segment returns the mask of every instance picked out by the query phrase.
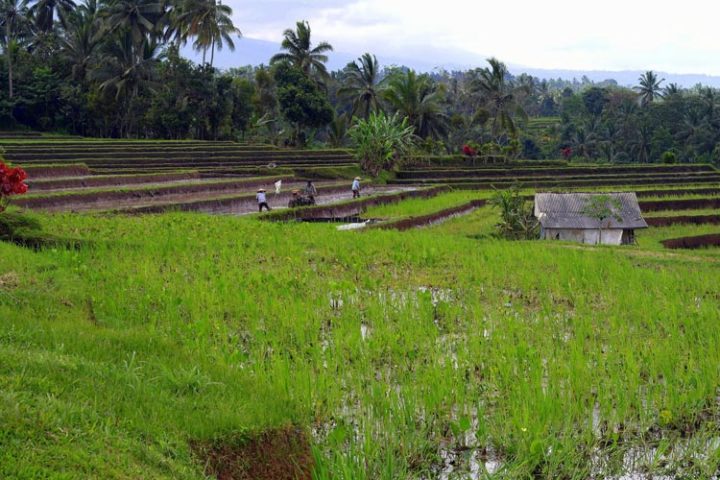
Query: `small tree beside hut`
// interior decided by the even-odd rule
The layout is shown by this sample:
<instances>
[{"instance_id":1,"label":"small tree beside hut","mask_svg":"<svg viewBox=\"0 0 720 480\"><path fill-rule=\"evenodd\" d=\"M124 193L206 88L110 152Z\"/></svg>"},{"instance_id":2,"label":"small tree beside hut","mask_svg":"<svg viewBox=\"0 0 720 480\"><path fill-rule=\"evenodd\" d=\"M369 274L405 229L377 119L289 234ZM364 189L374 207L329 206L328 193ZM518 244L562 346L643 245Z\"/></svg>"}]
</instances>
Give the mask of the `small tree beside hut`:
<instances>
[{"instance_id":1,"label":"small tree beside hut","mask_svg":"<svg viewBox=\"0 0 720 480\"><path fill-rule=\"evenodd\" d=\"M620 213L622 208L622 205L619 199L606 194L590 196L586 199L585 207L580 212L598 222L598 245L603 243L602 235L603 229L603 222L609 219L614 219L621 223L623 219Z\"/></svg>"},{"instance_id":2,"label":"small tree beside hut","mask_svg":"<svg viewBox=\"0 0 720 480\"><path fill-rule=\"evenodd\" d=\"M574 241L589 244L603 244L612 245L631 244L635 242L635 230L649 227L642 216L636 194L629 192L615 193L539 193L535 195L534 215L540 223L540 238L550 240Z\"/></svg>"}]
</instances>

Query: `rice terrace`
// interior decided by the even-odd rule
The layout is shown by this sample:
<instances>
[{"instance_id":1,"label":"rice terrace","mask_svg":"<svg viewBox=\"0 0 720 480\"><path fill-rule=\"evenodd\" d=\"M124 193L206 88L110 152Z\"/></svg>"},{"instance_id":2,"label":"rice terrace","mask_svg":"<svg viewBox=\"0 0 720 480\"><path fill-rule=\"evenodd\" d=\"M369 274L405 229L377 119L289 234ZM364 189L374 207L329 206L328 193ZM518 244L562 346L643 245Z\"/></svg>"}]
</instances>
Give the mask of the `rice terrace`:
<instances>
[{"instance_id":1,"label":"rice terrace","mask_svg":"<svg viewBox=\"0 0 720 480\"><path fill-rule=\"evenodd\" d=\"M491 57L463 70L384 65L368 52L339 69L332 66L333 48L307 21L291 22L265 63L217 65L246 41L261 50L261 40L241 37L231 7L215 0L175 0L160 5L138 0L12 1L0 9L0 338L0 479L196 479L241 480L719 479L720 465L720 91L711 85L683 86L650 71L638 72L632 85L620 80L531 75ZM301 7L279 0L277 15L296 15Z\"/></svg>"}]
</instances>

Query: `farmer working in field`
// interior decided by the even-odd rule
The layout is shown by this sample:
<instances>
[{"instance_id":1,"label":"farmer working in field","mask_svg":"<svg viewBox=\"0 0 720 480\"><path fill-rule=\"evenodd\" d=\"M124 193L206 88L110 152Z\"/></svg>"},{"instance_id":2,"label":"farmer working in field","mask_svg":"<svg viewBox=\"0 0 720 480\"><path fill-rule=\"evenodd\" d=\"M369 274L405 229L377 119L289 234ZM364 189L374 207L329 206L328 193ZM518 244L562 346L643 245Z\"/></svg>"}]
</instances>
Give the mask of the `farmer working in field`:
<instances>
[{"instance_id":1,"label":"farmer working in field","mask_svg":"<svg viewBox=\"0 0 720 480\"><path fill-rule=\"evenodd\" d=\"M266 190L261 188L262 189L258 189L256 197L259 209L259 212L262 212L264 207L265 208L269 211L271 210L267 202L266 195Z\"/></svg>"},{"instance_id":2,"label":"farmer working in field","mask_svg":"<svg viewBox=\"0 0 720 480\"><path fill-rule=\"evenodd\" d=\"M312 181L308 181L306 186L304 190L305 195L309 197L310 199L314 201L314 199L317 194L317 190Z\"/></svg>"},{"instance_id":3,"label":"farmer working in field","mask_svg":"<svg viewBox=\"0 0 720 480\"><path fill-rule=\"evenodd\" d=\"M353 198L359 198L360 196L360 177L355 177L355 179L353 180L351 188L353 193Z\"/></svg>"}]
</instances>

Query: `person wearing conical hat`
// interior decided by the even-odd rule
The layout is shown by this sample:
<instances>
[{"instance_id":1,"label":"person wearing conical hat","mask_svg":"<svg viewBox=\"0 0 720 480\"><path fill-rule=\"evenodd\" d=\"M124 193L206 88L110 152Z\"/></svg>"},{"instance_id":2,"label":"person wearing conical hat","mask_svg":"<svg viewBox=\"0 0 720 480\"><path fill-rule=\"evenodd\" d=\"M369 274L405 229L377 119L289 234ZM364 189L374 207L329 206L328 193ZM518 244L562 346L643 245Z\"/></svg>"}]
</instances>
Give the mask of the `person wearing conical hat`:
<instances>
[{"instance_id":1,"label":"person wearing conical hat","mask_svg":"<svg viewBox=\"0 0 720 480\"><path fill-rule=\"evenodd\" d=\"M354 180L353 180L351 188L353 193L353 198L359 198L360 196L360 182L361 178L356 176Z\"/></svg>"},{"instance_id":2,"label":"person wearing conical hat","mask_svg":"<svg viewBox=\"0 0 720 480\"><path fill-rule=\"evenodd\" d=\"M257 190L256 199L258 204L259 210L259 212L262 212L264 207L265 208L269 211L271 210L267 202L266 195L266 190L263 188L261 188Z\"/></svg>"}]
</instances>

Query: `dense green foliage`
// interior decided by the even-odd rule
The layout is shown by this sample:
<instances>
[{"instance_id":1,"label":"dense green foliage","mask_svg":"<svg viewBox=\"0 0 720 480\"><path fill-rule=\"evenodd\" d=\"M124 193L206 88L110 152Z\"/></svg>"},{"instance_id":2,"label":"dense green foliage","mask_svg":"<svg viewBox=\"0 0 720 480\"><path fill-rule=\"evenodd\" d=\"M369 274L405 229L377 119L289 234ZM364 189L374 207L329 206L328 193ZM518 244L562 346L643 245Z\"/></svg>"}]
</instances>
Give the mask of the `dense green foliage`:
<instances>
[{"instance_id":1,"label":"dense green foliage","mask_svg":"<svg viewBox=\"0 0 720 480\"><path fill-rule=\"evenodd\" d=\"M496 191L491 199L491 204L499 210L499 214L500 220L497 225L497 235L501 238L512 240L529 240L537 238L539 227L538 221L534 216L532 206L525 195L518 189L514 189Z\"/></svg>"},{"instance_id":2,"label":"dense green foliage","mask_svg":"<svg viewBox=\"0 0 720 480\"><path fill-rule=\"evenodd\" d=\"M366 119L359 119L348 134L356 146L355 154L364 170L376 176L382 170L390 170L394 168L414 144L414 129L409 124L407 117L401 119L398 114L390 115L373 113Z\"/></svg>"},{"instance_id":3,"label":"dense green foliage","mask_svg":"<svg viewBox=\"0 0 720 480\"><path fill-rule=\"evenodd\" d=\"M277 93L280 109L286 119L295 125L295 132L292 143L304 145L305 141L302 135L306 128L318 128L329 124L333 118L333 111L331 106L320 87L299 68L287 62L280 62L274 72L274 76L277 87Z\"/></svg>"},{"instance_id":4,"label":"dense green foliage","mask_svg":"<svg viewBox=\"0 0 720 480\"><path fill-rule=\"evenodd\" d=\"M0 42L3 48L0 77L0 128L23 128L95 136L159 138L245 139L274 143L318 143L340 146L350 143L347 133L355 118L367 118L373 112L398 113L407 118L420 138L417 154L459 153L465 144L476 145L483 155L504 155L512 158L557 159L562 155L581 161L638 162L720 162L720 102L716 90L700 86L687 90L665 82L650 70L641 76L635 88L620 87L614 82L543 80L524 74L513 76L499 59L488 59L488 66L467 71L420 74L402 67L383 67L368 52L339 72L328 72L326 65L332 45L314 41L309 23L299 21L294 28L286 30L278 53L270 59L271 67L244 67L221 72L212 67L215 49L233 48L241 32L230 22L231 9L216 0L175 0L162 4L115 0L84 0L76 5L69 1L7 0L0 10ZM180 57L180 47L190 42L210 63L197 66ZM291 65L309 81L297 81L297 88L277 85L278 78L287 77L285 65Z\"/></svg>"}]
</instances>

